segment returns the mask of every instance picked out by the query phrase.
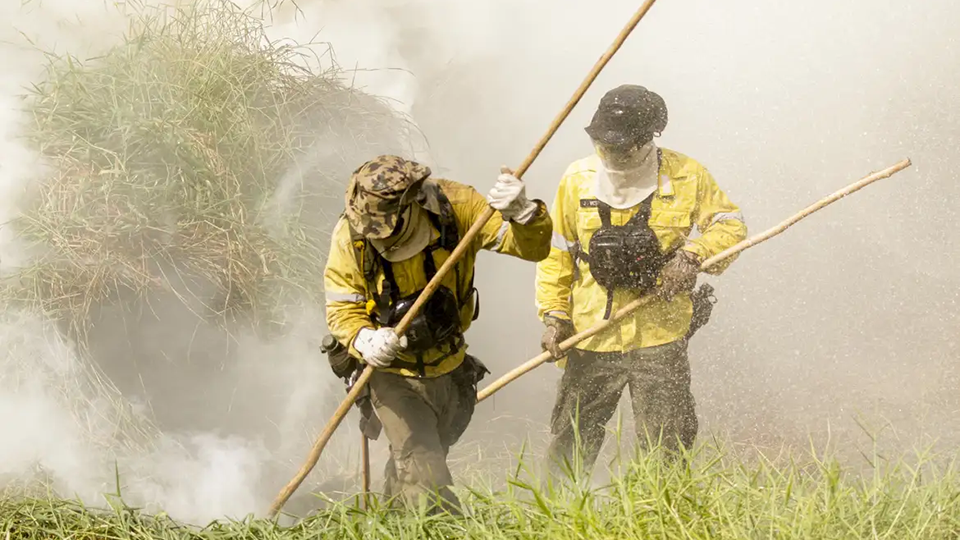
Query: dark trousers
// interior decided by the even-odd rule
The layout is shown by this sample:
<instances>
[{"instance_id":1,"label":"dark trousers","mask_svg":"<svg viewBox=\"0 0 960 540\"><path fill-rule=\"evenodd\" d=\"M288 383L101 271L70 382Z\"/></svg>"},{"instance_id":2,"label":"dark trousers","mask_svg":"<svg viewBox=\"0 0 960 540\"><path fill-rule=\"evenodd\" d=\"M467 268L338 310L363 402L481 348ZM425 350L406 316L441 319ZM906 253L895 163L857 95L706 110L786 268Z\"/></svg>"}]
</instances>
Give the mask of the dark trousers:
<instances>
[{"instance_id":1,"label":"dark trousers","mask_svg":"<svg viewBox=\"0 0 960 540\"><path fill-rule=\"evenodd\" d=\"M416 505L423 495L430 503L453 513L459 512L459 500L451 490L452 477L446 461L449 448L459 440L472 418L476 402L476 384L475 359L468 357L460 366L450 373L434 378L415 378L377 371L370 378L371 401L389 442L391 454L385 469L385 495L400 503Z\"/></svg>"},{"instance_id":2,"label":"dark trousers","mask_svg":"<svg viewBox=\"0 0 960 540\"><path fill-rule=\"evenodd\" d=\"M569 351L566 366L560 383L551 423L552 440L547 453L552 474L567 464L573 464L574 451L579 450L580 461L585 471L591 470L605 438L605 426L615 411L624 388L629 386L635 424L640 446L646 448L647 437L667 450L676 451L681 445L688 448L694 443L698 428L687 350L687 339L683 339L665 345L640 349L626 353L600 353L577 350ZM576 449L576 429L579 433L580 447Z\"/></svg>"}]
</instances>

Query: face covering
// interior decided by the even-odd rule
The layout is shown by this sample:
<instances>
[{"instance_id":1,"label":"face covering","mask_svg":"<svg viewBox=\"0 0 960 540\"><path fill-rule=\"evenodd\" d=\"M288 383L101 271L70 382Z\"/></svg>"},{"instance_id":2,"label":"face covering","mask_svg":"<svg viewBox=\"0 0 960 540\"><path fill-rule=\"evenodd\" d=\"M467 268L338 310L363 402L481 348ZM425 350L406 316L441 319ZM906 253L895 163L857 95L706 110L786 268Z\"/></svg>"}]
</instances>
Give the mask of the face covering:
<instances>
[{"instance_id":1,"label":"face covering","mask_svg":"<svg viewBox=\"0 0 960 540\"><path fill-rule=\"evenodd\" d=\"M596 177L596 197L613 208L624 209L636 206L658 188L659 167L655 142L651 140L645 144L628 151L612 153L597 145L597 153L603 163Z\"/></svg>"},{"instance_id":2,"label":"face covering","mask_svg":"<svg viewBox=\"0 0 960 540\"><path fill-rule=\"evenodd\" d=\"M421 251L429 244L434 232L424 209L417 204L409 204L401 213L402 223L398 232L385 239L370 241L373 246L387 261L398 262L408 259Z\"/></svg>"}]
</instances>

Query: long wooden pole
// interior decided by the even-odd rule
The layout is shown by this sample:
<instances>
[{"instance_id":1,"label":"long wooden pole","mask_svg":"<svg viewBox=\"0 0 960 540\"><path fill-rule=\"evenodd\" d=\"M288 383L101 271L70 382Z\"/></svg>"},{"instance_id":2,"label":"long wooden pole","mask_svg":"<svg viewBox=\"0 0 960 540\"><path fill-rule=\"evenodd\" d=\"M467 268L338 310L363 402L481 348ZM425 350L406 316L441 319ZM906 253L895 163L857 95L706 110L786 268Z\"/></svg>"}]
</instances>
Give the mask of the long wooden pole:
<instances>
[{"instance_id":1,"label":"long wooden pole","mask_svg":"<svg viewBox=\"0 0 960 540\"><path fill-rule=\"evenodd\" d=\"M889 177L911 165L910 159L906 159L892 166L869 175L815 203L777 225L745 240L704 261L699 269L703 271L734 255L759 244L783 232L795 223L828 205L878 180ZM600 333L651 301L654 295L650 294L634 300L615 312L610 318L561 342L558 347L563 351L567 351L582 341ZM509 372L477 393L477 401L480 402L489 397L511 382L553 358L549 351L545 351Z\"/></svg>"},{"instance_id":2,"label":"long wooden pole","mask_svg":"<svg viewBox=\"0 0 960 540\"><path fill-rule=\"evenodd\" d=\"M622 45L632 31L657 0L646 0L618 35L614 42L597 62L571 98L549 127L546 133L514 173L518 179L526 172L608 62ZM299 486L316 464L324 448L375 370L370 366L366 366L319 436L311 450L306 461L294 477L280 492L270 508L269 516L273 518ZM463 237L456 247L418 297L405 316L395 328L395 332L399 336L403 334L426 301L440 285L441 281L469 248L473 240L483 227L495 213L495 209L488 206Z\"/></svg>"},{"instance_id":3,"label":"long wooden pole","mask_svg":"<svg viewBox=\"0 0 960 540\"><path fill-rule=\"evenodd\" d=\"M363 432L361 435L362 475L362 487L363 509L368 511L370 508L370 501L369 497L370 489L370 467L369 444L369 440Z\"/></svg>"}]
</instances>

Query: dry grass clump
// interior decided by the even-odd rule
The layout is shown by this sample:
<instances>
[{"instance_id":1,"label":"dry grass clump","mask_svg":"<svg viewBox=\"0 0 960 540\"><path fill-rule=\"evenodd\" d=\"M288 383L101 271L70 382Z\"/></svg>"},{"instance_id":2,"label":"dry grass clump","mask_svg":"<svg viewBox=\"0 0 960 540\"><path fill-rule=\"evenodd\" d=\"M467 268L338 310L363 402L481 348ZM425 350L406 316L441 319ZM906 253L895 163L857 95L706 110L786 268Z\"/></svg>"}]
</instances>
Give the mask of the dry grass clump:
<instances>
[{"instance_id":1,"label":"dry grass clump","mask_svg":"<svg viewBox=\"0 0 960 540\"><path fill-rule=\"evenodd\" d=\"M405 153L412 124L378 99L348 86L339 67L311 68L322 63L299 46L268 41L259 10L251 15L225 0L210 0L163 10L127 3L131 24L123 42L94 59L49 55L43 82L31 88L25 104L32 119L27 135L48 164L41 181L18 206L24 211L9 225L30 251L30 264L0 281L0 304L8 314L23 315L0 323L0 334L9 354L0 355L0 386L21 395L40 387L46 400L67 411L84 444L99 456L144 454L162 437L149 409L132 405L111 380L110 366L136 365L141 348L105 348L102 342L125 343L138 339L134 332L105 323L104 313L112 310L134 315L124 324L222 329L223 334L285 329L285 307L322 305L322 273L331 225L341 210L345 181L356 166L378 153ZM48 338L33 340L38 321L56 321L64 350L47 351ZM179 370L189 360L172 356L170 369ZM22 478L25 485L46 474L40 469ZM169 343L171 351L186 349L182 343ZM173 337L192 344L192 334ZM185 325L180 318L197 316Z\"/></svg>"},{"instance_id":2,"label":"dry grass clump","mask_svg":"<svg viewBox=\"0 0 960 540\"><path fill-rule=\"evenodd\" d=\"M4 291L6 298L40 310L67 325L81 342L93 307L131 297L148 298L150 292L173 292L204 321L240 316L253 327L279 319L279 307L286 301L321 302L321 277L329 227L342 206L342 193L348 173L366 158L402 146L409 124L379 100L343 85L337 67L321 71L305 67L305 54L296 47L269 42L259 20L226 1L216 0L165 12L138 10L124 43L101 57L82 62L69 57L51 57L45 82L32 89L31 109L34 121L30 135L53 166L51 173L14 227L35 250L36 258Z\"/></svg>"}]
</instances>

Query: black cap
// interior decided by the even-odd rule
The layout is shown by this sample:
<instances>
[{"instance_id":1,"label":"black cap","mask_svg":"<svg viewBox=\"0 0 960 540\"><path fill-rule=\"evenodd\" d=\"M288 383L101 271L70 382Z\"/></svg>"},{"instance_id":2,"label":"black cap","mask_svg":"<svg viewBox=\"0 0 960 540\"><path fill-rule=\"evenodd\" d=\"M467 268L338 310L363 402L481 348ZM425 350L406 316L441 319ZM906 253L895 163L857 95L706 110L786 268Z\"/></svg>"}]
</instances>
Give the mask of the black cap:
<instances>
[{"instance_id":1,"label":"black cap","mask_svg":"<svg viewBox=\"0 0 960 540\"><path fill-rule=\"evenodd\" d=\"M664 100L658 95L639 85L622 85L607 92L602 98L590 124L585 130L593 139L610 146L620 146L640 142L645 142L665 129L667 122L667 110Z\"/></svg>"}]
</instances>

